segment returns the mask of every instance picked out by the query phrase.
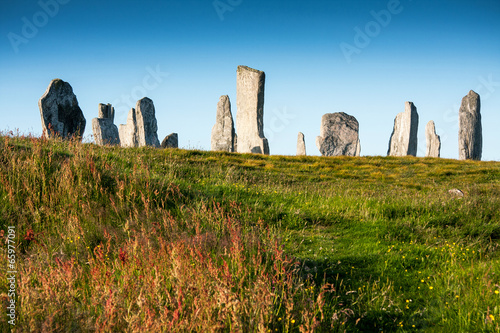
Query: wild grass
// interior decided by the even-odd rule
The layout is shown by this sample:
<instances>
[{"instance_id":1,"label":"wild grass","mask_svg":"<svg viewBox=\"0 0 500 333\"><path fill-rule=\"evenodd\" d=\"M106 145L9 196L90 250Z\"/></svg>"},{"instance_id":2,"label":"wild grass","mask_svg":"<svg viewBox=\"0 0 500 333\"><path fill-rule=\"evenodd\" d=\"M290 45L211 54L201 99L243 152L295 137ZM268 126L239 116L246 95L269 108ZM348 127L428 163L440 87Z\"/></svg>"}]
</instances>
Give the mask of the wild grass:
<instances>
[{"instance_id":1,"label":"wild grass","mask_svg":"<svg viewBox=\"0 0 500 333\"><path fill-rule=\"evenodd\" d=\"M359 158L289 157L207 152L192 150L102 147L70 141L6 135L0 137L0 231L4 245L8 226L16 226L17 275L16 326L9 325L7 315L0 316L0 330L54 332L120 331L185 332L500 332L500 163L420 158L365 157ZM0 296L6 308L8 288L6 279L0 279ZM449 189L460 188L466 194L462 199L448 193ZM0 270L7 271L7 255L1 255Z\"/></svg>"}]
</instances>

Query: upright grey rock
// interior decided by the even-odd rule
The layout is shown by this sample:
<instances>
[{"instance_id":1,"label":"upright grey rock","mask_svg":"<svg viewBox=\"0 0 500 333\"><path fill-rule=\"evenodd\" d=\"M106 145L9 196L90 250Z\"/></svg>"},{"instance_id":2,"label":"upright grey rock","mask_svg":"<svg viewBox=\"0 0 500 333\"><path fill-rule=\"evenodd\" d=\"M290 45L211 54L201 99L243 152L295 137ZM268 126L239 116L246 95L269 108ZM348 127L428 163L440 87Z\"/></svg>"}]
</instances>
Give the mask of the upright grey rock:
<instances>
[{"instance_id":1,"label":"upright grey rock","mask_svg":"<svg viewBox=\"0 0 500 333\"><path fill-rule=\"evenodd\" d=\"M216 122L212 129L211 140L211 150L216 151L220 151L235 152L236 136L233 119L231 111L231 105L230 100L228 95L221 96L217 105Z\"/></svg>"},{"instance_id":2,"label":"upright grey rock","mask_svg":"<svg viewBox=\"0 0 500 333\"><path fill-rule=\"evenodd\" d=\"M133 107L128 113L127 122L126 124L119 124L119 136L120 142L122 147L138 147L137 128L136 111Z\"/></svg>"},{"instance_id":3,"label":"upright grey rock","mask_svg":"<svg viewBox=\"0 0 500 333\"><path fill-rule=\"evenodd\" d=\"M238 137L237 152L242 153L252 153L269 154L269 149L268 140L264 137L263 128L264 89L265 85L265 73L245 66L238 66L237 71L237 129Z\"/></svg>"},{"instance_id":4,"label":"upright grey rock","mask_svg":"<svg viewBox=\"0 0 500 333\"><path fill-rule=\"evenodd\" d=\"M301 132L298 133L297 144L297 156L304 156L306 155L305 138L303 133Z\"/></svg>"},{"instance_id":5,"label":"upright grey rock","mask_svg":"<svg viewBox=\"0 0 500 333\"><path fill-rule=\"evenodd\" d=\"M397 115L394 122L394 126L389 143L388 156L404 156L411 155L416 156L417 150L417 144L418 140L417 136L418 130L418 114L415 105L411 102L405 102L405 111Z\"/></svg>"},{"instance_id":6,"label":"upright grey rock","mask_svg":"<svg viewBox=\"0 0 500 333\"><path fill-rule=\"evenodd\" d=\"M168 135L167 135L162 142L161 145L162 148L178 148L178 134L176 133L172 133Z\"/></svg>"},{"instance_id":7,"label":"upright grey rock","mask_svg":"<svg viewBox=\"0 0 500 333\"><path fill-rule=\"evenodd\" d=\"M40 112L43 131L46 138L53 137L57 135L63 138L70 138L77 135L81 139L85 129L86 121L82 111L79 106L77 99L70 84L60 79L53 79L50 83L47 89L38 102Z\"/></svg>"},{"instance_id":8,"label":"upright grey rock","mask_svg":"<svg viewBox=\"0 0 500 333\"><path fill-rule=\"evenodd\" d=\"M459 112L459 159L462 160L468 159L477 160L481 160L482 152L482 130L480 108L480 96L475 92L471 90L462 100L461 106Z\"/></svg>"},{"instance_id":9,"label":"upright grey rock","mask_svg":"<svg viewBox=\"0 0 500 333\"><path fill-rule=\"evenodd\" d=\"M114 119L114 115L115 111L111 104L104 104L100 103L99 105L98 118L92 118L92 126L94 137L95 143L98 145L120 145L120 141L119 134L117 126L113 124Z\"/></svg>"},{"instance_id":10,"label":"upright grey rock","mask_svg":"<svg viewBox=\"0 0 500 333\"><path fill-rule=\"evenodd\" d=\"M440 153L441 143L440 138L436 133L434 121L430 120L432 121L427 122L425 134L426 132L426 157L440 157Z\"/></svg>"},{"instance_id":11,"label":"upright grey rock","mask_svg":"<svg viewBox=\"0 0 500 333\"><path fill-rule=\"evenodd\" d=\"M120 125L119 130L119 134L122 147L139 147L146 146L161 147L157 135L157 122L155 114L155 110L152 99L145 97L137 102L136 109L132 108L129 113L126 125Z\"/></svg>"},{"instance_id":12,"label":"upright grey rock","mask_svg":"<svg viewBox=\"0 0 500 333\"><path fill-rule=\"evenodd\" d=\"M316 139L316 145L323 156L339 156L343 155L350 156L360 156L360 152L361 148L359 138L359 124L356 118L343 112L337 113L329 113L322 116L320 135Z\"/></svg>"}]
</instances>

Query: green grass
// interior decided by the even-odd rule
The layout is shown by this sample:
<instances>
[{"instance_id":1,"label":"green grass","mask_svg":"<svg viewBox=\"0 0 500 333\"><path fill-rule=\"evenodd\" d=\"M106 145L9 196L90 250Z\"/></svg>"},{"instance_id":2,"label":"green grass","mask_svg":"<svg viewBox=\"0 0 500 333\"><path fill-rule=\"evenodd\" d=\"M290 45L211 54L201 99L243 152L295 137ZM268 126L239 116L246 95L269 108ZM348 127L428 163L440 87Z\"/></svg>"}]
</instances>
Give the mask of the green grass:
<instances>
[{"instance_id":1,"label":"green grass","mask_svg":"<svg viewBox=\"0 0 500 333\"><path fill-rule=\"evenodd\" d=\"M290 157L147 148L126 149L28 137L0 137L0 231L4 245L10 225L15 227L17 278L16 326L11 326L5 313L0 318L0 331L86 331L361 332L500 332L500 163L407 157ZM9 299L7 280L0 279L0 296L5 308ZM449 189L460 188L466 195L461 199L448 193ZM1 255L0 270L7 270L7 255Z\"/></svg>"}]
</instances>

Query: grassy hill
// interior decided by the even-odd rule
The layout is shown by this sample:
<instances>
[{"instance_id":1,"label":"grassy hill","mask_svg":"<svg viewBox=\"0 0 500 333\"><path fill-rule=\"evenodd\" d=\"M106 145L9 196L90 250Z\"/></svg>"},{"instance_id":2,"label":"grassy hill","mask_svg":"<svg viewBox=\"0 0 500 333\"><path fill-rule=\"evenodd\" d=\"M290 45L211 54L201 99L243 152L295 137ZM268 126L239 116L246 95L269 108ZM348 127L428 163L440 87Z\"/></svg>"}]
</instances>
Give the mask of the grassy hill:
<instances>
[{"instance_id":1,"label":"grassy hill","mask_svg":"<svg viewBox=\"0 0 500 333\"><path fill-rule=\"evenodd\" d=\"M365 157L283 157L149 148L121 149L63 141L1 136L0 141L0 231L4 255L8 252L7 238L15 239L16 296L16 326L9 325L6 311L10 283L3 277L0 281L0 297L3 303L0 331L73 332L101 331L202 332L218 331L235 332L500 332L500 163L419 158ZM8 270L7 254L0 257L1 272ZM455 187L466 193L462 198L447 192Z\"/></svg>"}]
</instances>

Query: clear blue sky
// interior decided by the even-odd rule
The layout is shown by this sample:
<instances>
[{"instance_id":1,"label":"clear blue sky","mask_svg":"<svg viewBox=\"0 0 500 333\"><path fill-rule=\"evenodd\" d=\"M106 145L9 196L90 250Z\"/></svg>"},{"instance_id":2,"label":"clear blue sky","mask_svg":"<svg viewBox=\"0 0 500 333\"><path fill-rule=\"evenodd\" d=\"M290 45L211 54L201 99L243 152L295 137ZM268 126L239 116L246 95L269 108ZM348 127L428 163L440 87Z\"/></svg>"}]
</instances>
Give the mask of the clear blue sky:
<instances>
[{"instance_id":1,"label":"clear blue sky","mask_svg":"<svg viewBox=\"0 0 500 333\"><path fill-rule=\"evenodd\" d=\"M295 155L297 134L301 130L305 135L308 155L320 155L315 145L322 114L341 111L355 116L360 122L361 155L385 155L395 115L403 111L405 100L414 102L420 115L418 156L425 155L425 125L432 118L442 139L441 157L458 158L458 110L462 98L472 89L481 94L483 127L483 160L500 160L500 0L461 1L399 0L347 1L197 0L132 1L58 0L25 1L21 0L2 0L0 7L0 129L42 134L37 102L53 78L61 78L71 84L87 120L86 135L91 136L91 119L97 116L98 103L113 103L117 109L116 124L125 123L128 111L137 99L147 96L154 101L158 121L160 142L170 132L179 132L180 147L210 149L210 137L220 95L229 94L236 119L236 67L246 65L266 72L264 123L272 154Z\"/></svg>"}]
</instances>

